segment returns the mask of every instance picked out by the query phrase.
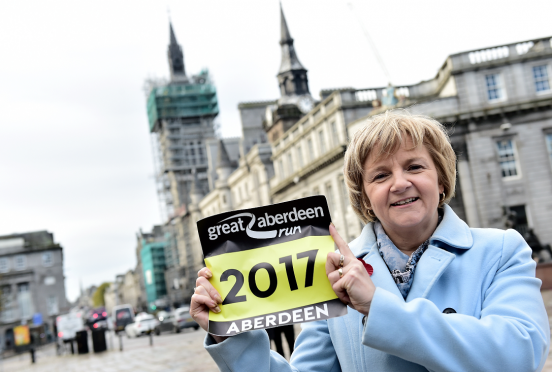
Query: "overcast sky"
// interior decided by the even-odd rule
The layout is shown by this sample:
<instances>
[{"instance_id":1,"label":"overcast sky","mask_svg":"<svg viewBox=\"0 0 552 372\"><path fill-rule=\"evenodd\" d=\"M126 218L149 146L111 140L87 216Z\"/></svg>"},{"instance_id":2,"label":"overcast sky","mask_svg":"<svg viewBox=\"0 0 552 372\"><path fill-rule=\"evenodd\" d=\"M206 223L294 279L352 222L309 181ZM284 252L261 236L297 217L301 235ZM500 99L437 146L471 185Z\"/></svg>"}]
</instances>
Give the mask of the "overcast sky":
<instances>
[{"instance_id":1,"label":"overcast sky","mask_svg":"<svg viewBox=\"0 0 552 372\"><path fill-rule=\"evenodd\" d=\"M146 77L167 77L168 8L178 40L183 48L187 74L198 73L204 66L210 69L216 83L221 112L218 119L223 137L239 135L240 124L237 106L238 102L276 99L279 95L276 77L280 62L278 1L274 0L132 1L1 1L0 11L0 235L48 229L64 249L67 297L72 301L78 296L80 280L86 286L114 280L115 275L135 267L136 231L149 229L161 221L153 177L153 168L143 86ZM282 0L283 6L300 61L309 71L310 91L317 99L320 89L342 87L362 88L384 86L387 82L367 42L357 17L373 38L395 85L409 84L432 78L449 54L551 35L552 1L445 1L429 0L369 1L351 0L352 11L346 0Z\"/></svg>"}]
</instances>

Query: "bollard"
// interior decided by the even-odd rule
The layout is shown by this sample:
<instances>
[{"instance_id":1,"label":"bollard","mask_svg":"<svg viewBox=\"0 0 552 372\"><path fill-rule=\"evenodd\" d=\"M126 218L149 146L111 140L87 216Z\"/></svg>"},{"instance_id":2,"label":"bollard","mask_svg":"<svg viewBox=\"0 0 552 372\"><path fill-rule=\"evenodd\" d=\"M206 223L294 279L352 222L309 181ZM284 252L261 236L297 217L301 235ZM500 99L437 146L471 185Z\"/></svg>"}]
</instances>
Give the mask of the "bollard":
<instances>
[{"instance_id":1,"label":"bollard","mask_svg":"<svg viewBox=\"0 0 552 372\"><path fill-rule=\"evenodd\" d=\"M150 347L151 346L153 346L153 333L150 329L149 334Z\"/></svg>"},{"instance_id":2,"label":"bollard","mask_svg":"<svg viewBox=\"0 0 552 372\"><path fill-rule=\"evenodd\" d=\"M120 332L118 333L119 343L119 347L120 351L123 351L123 349L122 336Z\"/></svg>"},{"instance_id":3,"label":"bollard","mask_svg":"<svg viewBox=\"0 0 552 372\"><path fill-rule=\"evenodd\" d=\"M74 347L73 340L71 340L70 343L71 350L71 354L74 355L75 351L74 352Z\"/></svg>"},{"instance_id":4,"label":"bollard","mask_svg":"<svg viewBox=\"0 0 552 372\"><path fill-rule=\"evenodd\" d=\"M35 359L35 349L33 348L30 349L31 358L31 362L34 364L36 362Z\"/></svg>"}]
</instances>

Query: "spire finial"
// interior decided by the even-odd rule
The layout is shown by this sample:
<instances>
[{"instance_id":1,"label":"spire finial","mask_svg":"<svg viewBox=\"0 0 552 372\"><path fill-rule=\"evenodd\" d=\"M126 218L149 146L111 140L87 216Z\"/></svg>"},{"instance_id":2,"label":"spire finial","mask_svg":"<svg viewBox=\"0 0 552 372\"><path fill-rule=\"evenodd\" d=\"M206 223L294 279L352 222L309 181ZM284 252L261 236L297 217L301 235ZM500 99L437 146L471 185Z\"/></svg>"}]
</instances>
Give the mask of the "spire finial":
<instances>
[{"instance_id":1,"label":"spire finial","mask_svg":"<svg viewBox=\"0 0 552 372\"><path fill-rule=\"evenodd\" d=\"M178 43L175 34L171 20L169 19L170 42L167 53L169 62L171 76L171 80L176 80L177 77L180 78L185 75L184 61L182 49Z\"/></svg>"},{"instance_id":2,"label":"spire finial","mask_svg":"<svg viewBox=\"0 0 552 372\"><path fill-rule=\"evenodd\" d=\"M169 17L170 35L170 45L178 45L177 41L173 28L172 22Z\"/></svg>"},{"instance_id":3,"label":"spire finial","mask_svg":"<svg viewBox=\"0 0 552 372\"><path fill-rule=\"evenodd\" d=\"M281 24L281 38L280 43L283 44L290 41L293 42L293 40L291 37L287 24L283 10L281 2L280 3Z\"/></svg>"}]
</instances>

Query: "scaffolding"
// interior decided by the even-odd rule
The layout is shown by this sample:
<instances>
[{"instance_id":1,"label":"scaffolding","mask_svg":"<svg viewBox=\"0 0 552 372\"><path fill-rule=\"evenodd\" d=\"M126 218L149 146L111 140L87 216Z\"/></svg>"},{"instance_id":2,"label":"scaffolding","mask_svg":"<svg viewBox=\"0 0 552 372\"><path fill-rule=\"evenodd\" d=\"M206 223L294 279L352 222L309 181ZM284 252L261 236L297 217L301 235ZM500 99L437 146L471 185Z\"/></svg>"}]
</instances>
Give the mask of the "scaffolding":
<instances>
[{"instance_id":1,"label":"scaffolding","mask_svg":"<svg viewBox=\"0 0 552 372\"><path fill-rule=\"evenodd\" d=\"M187 187L185 187L191 176L192 168L196 168L196 164L188 161L184 142L194 141L198 135L202 137L212 131L214 136L213 120L219 111L216 89L210 78L208 70L204 69L199 74L190 77L184 76L179 76L170 81L159 79L147 79L144 88L147 99L147 108L153 156L156 185L162 221L169 219L177 213L186 201ZM200 129L192 127L198 123L202 125ZM176 129L180 133L176 135L171 132ZM204 166L198 162L197 166Z\"/></svg>"},{"instance_id":2,"label":"scaffolding","mask_svg":"<svg viewBox=\"0 0 552 372\"><path fill-rule=\"evenodd\" d=\"M208 70L204 69L200 74L190 78L186 78L181 81L175 81L165 85L153 86L150 91L147 103L148 118L151 132L159 130L159 121L165 119L171 119L186 118L208 116L216 116L219 112L218 102L215 85L210 81Z\"/></svg>"}]
</instances>

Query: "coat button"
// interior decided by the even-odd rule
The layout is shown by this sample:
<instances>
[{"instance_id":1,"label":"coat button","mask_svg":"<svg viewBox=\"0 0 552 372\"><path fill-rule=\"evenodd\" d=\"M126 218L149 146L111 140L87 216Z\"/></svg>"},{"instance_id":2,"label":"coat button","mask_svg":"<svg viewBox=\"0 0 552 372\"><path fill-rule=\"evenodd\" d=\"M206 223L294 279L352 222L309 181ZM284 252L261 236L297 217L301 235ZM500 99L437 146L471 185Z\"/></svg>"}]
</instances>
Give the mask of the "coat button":
<instances>
[{"instance_id":1,"label":"coat button","mask_svg":"<svg viewBox=\"0 0 552 372\"><path fill-rule=\"evenodd\" d=\"M452 308L445 308L447 309L443 310L443 313L445 314L449 314L458 313Z\"/></svg>"}]
</instances>

